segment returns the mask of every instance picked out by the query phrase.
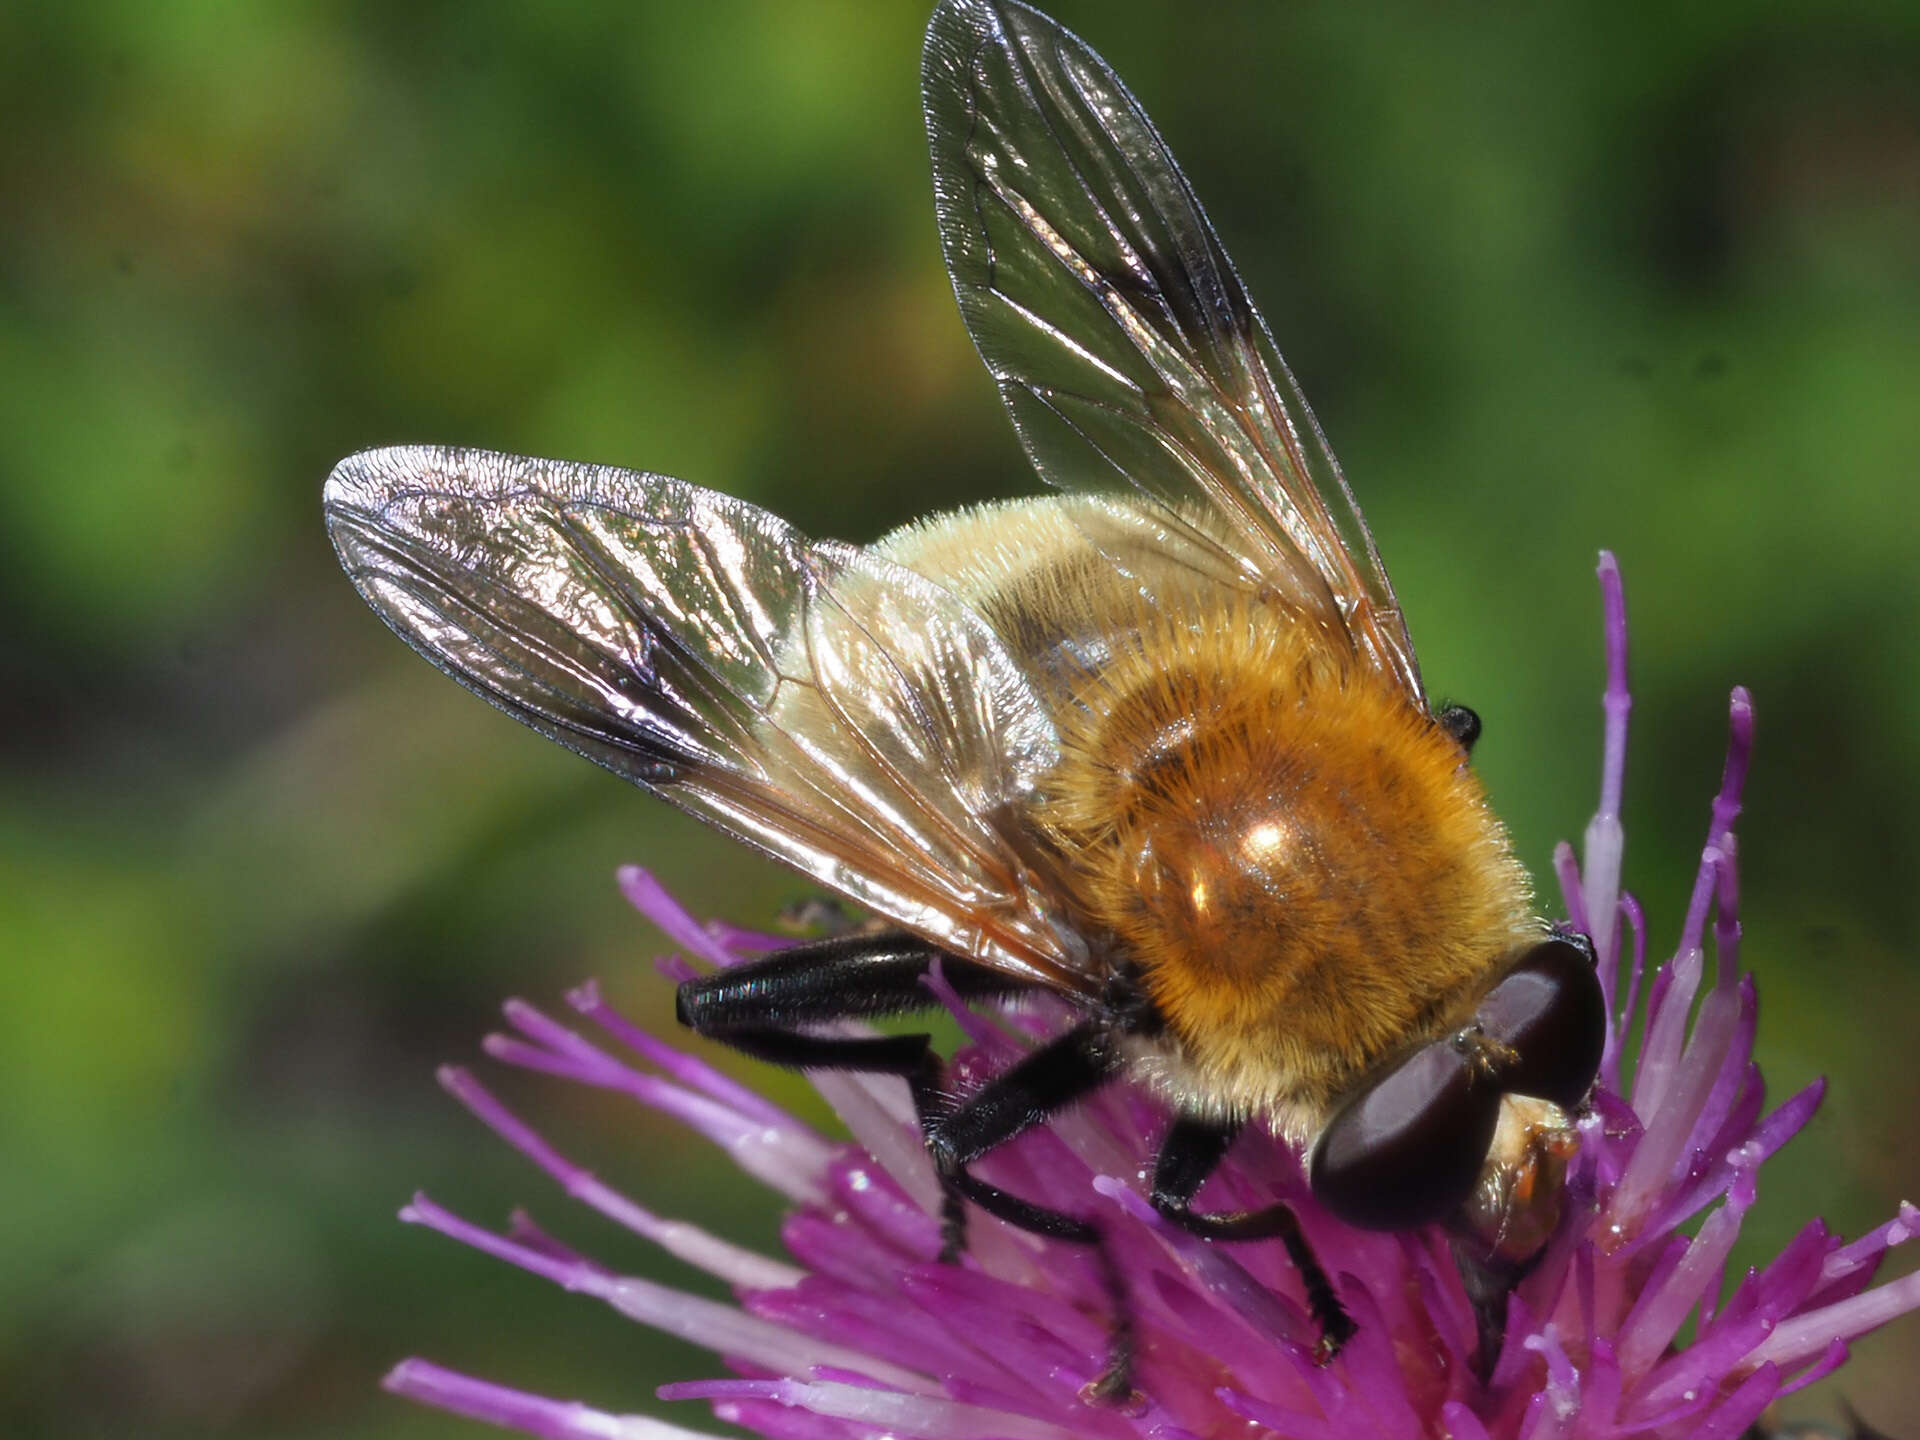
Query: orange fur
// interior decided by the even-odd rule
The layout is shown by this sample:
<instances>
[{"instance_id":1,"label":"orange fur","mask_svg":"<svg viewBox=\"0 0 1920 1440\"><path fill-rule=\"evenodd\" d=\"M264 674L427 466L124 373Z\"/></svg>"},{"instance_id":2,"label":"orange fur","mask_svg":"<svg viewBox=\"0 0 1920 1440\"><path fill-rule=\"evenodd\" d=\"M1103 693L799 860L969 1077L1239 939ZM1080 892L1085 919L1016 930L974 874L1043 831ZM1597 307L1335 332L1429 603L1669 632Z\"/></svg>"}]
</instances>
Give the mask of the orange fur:
<instances>
[{"instance_id":1,"label":"orange fur","mask_svg":"<svg viewBox=\"0 0 1920 1440\"><path fill-rule=\"evenodd\" d=\"M1331 1101L1384 1059L1457 1023L1520 946L1537 935L1527 879L1456 742L1383 677L1355 661L1346 646L1272 606L1216 593L1212 607L1169 607L1179 621L1142 617L1137 637L1083 683L1062 721L1063 756L1037 813L1071 871L1066 881L1094 931L1110 935L1168 1022L1177 1052L1159 1061L1160 1080L1187 1106L1238 1116L1263 1113L1290 1131L1312 1128Z\"/></svg>"}]
</instances>

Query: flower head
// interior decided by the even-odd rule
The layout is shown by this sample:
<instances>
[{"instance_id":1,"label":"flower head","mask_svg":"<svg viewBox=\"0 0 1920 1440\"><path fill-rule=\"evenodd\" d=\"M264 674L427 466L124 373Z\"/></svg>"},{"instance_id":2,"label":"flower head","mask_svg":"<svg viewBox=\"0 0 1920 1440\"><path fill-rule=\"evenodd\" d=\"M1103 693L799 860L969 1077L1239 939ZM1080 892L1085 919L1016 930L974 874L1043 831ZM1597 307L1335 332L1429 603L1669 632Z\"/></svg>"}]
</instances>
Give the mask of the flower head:
<instances>
[{"instance_id":1,"label":"flower head","mask_svg":"<svg viewBox=\"0 0 1920 1440\"><path fill-rule=\"evenodd\" d=\"M1855 1338L1920 1306L1920 1272L1874 1286L1887 1251L1920 1231L1916 1207L1850 1243L1812 1219L1768 1266L1731 1278L1727 1261L1767 1162L1809 1121L1823 1096L1820 1082L1770 1108L1753 1055L1757 1002L1752 976L1741 972L1736 822L1754 734L1748 695L1733 691L1727 756L1689 906L1671 957L1649 973L1647 921L1620 884L1623 834L1619 816L1628 716L1625 613L1617 566L1602 557L1608 663L1601 800L1579 856L1564 844L1554 857L1569 922L1593 937L1610 1019L1601 1075L1566 1174L1561 1223L1510 1300L1504 1341L1482 1382L1475 1315L1442 1232L1360 1233L1315 1207L1294 1154L1265 1135L1245 1134L1206 1192L1213 1206L1292 1204L1360 1328L1332 1365L1319 1365L1301 1287L1279 1244L1213 1245L1164 1222L1140 1191L1166 1113L1145 1093L1117 1085L991 1155L975 1169L989 1183L1103 1224L1122 1269L1137 1329L1139 1405L1094 1406L1082 1394L1105 1362L1108 1280L1086 1248L1042 1239L976 1214L963 1263L941 1264L940 1193L902 1081L832 1072L812 1077L852 1137L830 1139L705 1063L630 1025L589 984L567 997L598 1041L517 1000L485 1048L497 1061L624 1093L694 1129L788 1203L784 1259L751 1252L688 1222L658 1217L560 1154L461 1068L442 1072L443 1085L573 1197L732 1286L734 1306L609 1271L517 1215L504 1235L479 1228L420 1196L402 1215L717 1353L734 1375L667 1386L662 1399L706 1401L718 1417L770 1438L852 1440L883 1435L959 1440L1249 1436L1573 1440L1739 1440L1773 1400L1832 1373ZM410 1359L388 1376L389 1388L434 1405L554 1440L698 1440L693 1429L531 1396ZM671 980L766 953L782 940L693 918L637 868L621 874L628 898L685 953L661 965ZM930 987L961 1023L968 1042L949 1065L961 1088L999 1070L1066 1021L1066 1007L1042 1003L1005 1014L973 1012L935 974Z\"/></svg>"}]
</instances>

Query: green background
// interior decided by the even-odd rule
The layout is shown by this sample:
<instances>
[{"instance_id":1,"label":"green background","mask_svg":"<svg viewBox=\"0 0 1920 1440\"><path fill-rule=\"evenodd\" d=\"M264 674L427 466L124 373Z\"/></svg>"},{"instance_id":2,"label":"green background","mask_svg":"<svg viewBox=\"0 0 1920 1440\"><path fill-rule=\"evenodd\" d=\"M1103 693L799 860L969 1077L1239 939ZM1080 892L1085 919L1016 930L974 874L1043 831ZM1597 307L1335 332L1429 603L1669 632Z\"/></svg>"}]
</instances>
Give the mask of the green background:
<instances>
[{"instance_id":1,"label":"green background","mask_svg":"<svg viewBox=\"0 0 1920 1440\"><path fill-rule=\"evenodd\" d=\"M311 4L31 4L0 9L0 728L0 994L0 1431L11 1436L450 1436L478 1432L379 1394L382 1368L408 1352L612 1408L654 1409L652 1385L714 1364L391 1217L415 1186L489 1223L515 1202L618 1266L677 1273L576 1207L439 1095L432 1065L471 1057L505 994L547 1002L590 973L656 1027L671 1024L653 936L614 892L615 863L648 862L699 910L762 922L801 888L503 719L421 665L363 608L335 567L318 516L319 483L337 457L371 444L433 440L656 468L769 504L813 532L863 539L933 506L1031 488L1031 478L953 311L933 228L916 87L922 4ZM1920 1191L1914 1032L1920 788L1920 10L1911 4L1472 5L1059 3L1127 78L1172 140L1341 453L1395 574L1432 686L1486 716L1479 765L1535 869L1591 812L1598 757L1596 549L1620 552L1636 626L1628 876L1670 946L1717 774L1728 687L1752 686L1761 735L1744 836L1748 957L1763 986L1761 1057L1778 1095L1823 1070L1836 1082L1823 1116L1770 1173L1749 1235L1773 1245L1816 1208L1854 1234ZM649 1116L512 1076L500 1086L571 1149L660 1209L770 1244L769 1198ZM1843 1391L1895 1433L1920 1433L1919 1322L1908 1319L1805 1411Z\"/></svg>"}]
</instances>

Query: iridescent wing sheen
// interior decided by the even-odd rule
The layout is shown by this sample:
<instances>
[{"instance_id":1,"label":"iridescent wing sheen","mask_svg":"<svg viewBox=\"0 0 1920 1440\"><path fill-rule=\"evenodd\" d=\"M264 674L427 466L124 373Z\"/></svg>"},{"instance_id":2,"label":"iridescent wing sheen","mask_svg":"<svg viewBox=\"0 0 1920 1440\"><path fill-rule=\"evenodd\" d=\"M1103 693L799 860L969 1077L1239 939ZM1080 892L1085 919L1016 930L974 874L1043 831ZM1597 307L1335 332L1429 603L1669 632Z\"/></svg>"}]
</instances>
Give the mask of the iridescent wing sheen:
<instances>
[{"instance_id":1,"label":"iridescent wing sheen","mask_svg":"<svg viewBox=\"0 0 1920 1440\"><path fill-rule=\"evenodd\" d=\"M1052 915L1009 830L1024 794L1055 758L1055 730L996 635L948 591L857 546L810 542L764 509L671 479L607 467L529 459L472 450L409 447L362 453L339 464L328 481L324 501L332 539L356 588L399 635L445 673L537 730L936 944L1021 976L1078 989L1092 985L1084 952Z\"/></svg>"},{"instance_id":2,"label":"iridescent wing sheen","mask_svg":"<svg viewBox=\"0 0 1920 1440\"><path fill-rule=\"evenodd\" d=\"M1257 586L1350 635L1359 654L1421 699L1417 662L1389 580L1338 464L1185 178L1144 111L1095 52L1049 18L1012 0L943 0L927 32L922 85L943 248L963 315L1038 472L1059 489L1142 497Z\"/></svg>"}]
</instances>

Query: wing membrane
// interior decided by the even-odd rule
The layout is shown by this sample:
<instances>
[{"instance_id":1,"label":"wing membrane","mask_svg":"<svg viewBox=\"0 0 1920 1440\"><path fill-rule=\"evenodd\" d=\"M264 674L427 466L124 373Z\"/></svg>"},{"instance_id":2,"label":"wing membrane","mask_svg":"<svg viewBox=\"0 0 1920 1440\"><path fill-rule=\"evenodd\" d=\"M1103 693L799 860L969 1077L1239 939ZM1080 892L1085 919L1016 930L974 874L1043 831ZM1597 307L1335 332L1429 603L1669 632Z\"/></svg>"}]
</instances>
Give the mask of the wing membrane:
<instances>
[{"instance_id":1,"label":"wing membrane","mask_svg":"<svg viewBox=\"0 0 1920 1440\"><path fill-rule=\"evenodd\" d=\"M661 476L466 450L413 447L358 454L337 466L326 487L327 522L350 578L391 627L444 672L544 734L939 944L1026 977L1074 987L1086 983L1084 959L1065 927L1055 922L1010 833L1019 801L1055 756L1053 729L1026 681L984 621L934 583L855 546L811 543L775 516L746 503Z\"/></svg>"},{"instance_id":2,"label":"wing membrane","mask_svg":"<svg viewBox=\"0 0 1920 1440\"><path fill-rule=\"evenodd\" d=\"M1048 18L1010 0L944 0L928 28L923 84L942 243L963 316L1039 473L1062 490L1143 496L1169 513L1171 522L1223 553L1248 582L1273 589L1311 615L1345 630L1361 655L1422 698L1417 663L1388 577L1331 450L1191 189L1145 112L1094 51Z\"/></svg>"}]
</instances>

